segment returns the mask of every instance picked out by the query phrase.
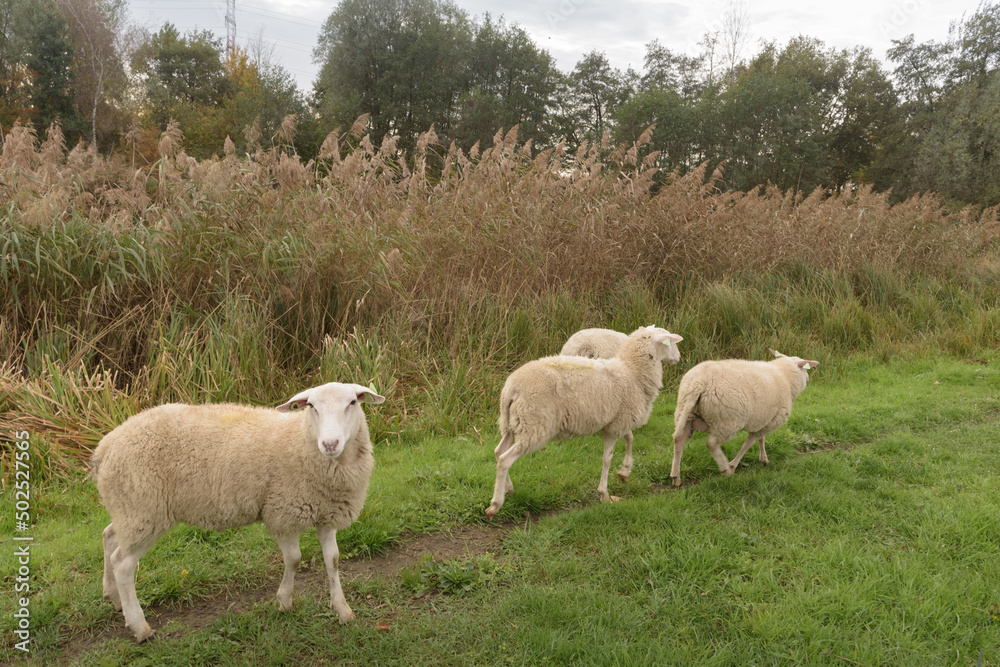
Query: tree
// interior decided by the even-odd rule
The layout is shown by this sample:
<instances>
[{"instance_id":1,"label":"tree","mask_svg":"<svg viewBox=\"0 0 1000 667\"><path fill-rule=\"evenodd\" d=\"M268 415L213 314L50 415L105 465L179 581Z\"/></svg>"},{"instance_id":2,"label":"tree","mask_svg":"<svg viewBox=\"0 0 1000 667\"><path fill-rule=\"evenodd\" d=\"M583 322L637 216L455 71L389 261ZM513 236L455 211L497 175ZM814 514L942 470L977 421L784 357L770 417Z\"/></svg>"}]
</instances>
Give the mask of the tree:
<instances>
[{"instance_id":1,"label":"tree","mask_svg":"<svg viewBox=\"0 0 1000 667\"><path fill-rule=\"evenodd\" d=\"M546 124L546 116L557 82L554 62L548 53L537 48L523 28L516 25L508 25L502 18L495 22L488 13L481 23L474 27L475 37L470 45L466 71L456 111L453 136L459 145L467 149L477 141L487 142L500 127L509 129L517 124L520 139L544 142L549 139Z\"/></svg>"},{"instance_id":2,"label":"tree","mask_svg":"<svg viewBox=\"0 0 1000 667\"><path fill-rule=\"evenodd\" d=\"M371 134L377 138L392 134L399 135L399 147L405 150L414 147L418 135L435 123L444 134L449 134L465 76L466 61L472 42L472 27L466 13L449 2L438 0L343 0L327 19L320 33L313 59L322 66L315 87L315 100L320 113L331 125L348 126L363 113L370 113Z\"/></svg>"},{"instance_id":3,"label":"tree","mask_svg":"<svg viewBox=\"0 0 1000 667\"><path fill-rule=\"evenodd\" d=\"M705 55L694 57L674 53L660 44L657 39L646 45L644 64L645 73L640 77L640 89L656 88L674 91L687 98L696 96L706 84L703 75L705 64Z\"/></svg>"},{"instance_id":4,"label":"tree","mask_svg":"<svg viewBox=\"0 0 1000 667\"><path fill-rule=\"evenodd\" d=\"M723 128L719 156L729 160L726 175L731 184L742 189L769 182L782 188L809 191L818 186L839 188L870 163L887 133L896 101L892 86L878 64L864 48L852 51L827 49L818 39L794 38L780 52L774 44L769 44L741 70L720 97Z\"/></svg>"},{"instance_id":5,"label":"tree","mask_svg":"<svg viewBox=\"0 0 1000 667\"><path fill-rule=\"evenodd\" d=\"M222 44L208 31L190 31L183 37L171 23L167 23L137 51L133 60L133 67L143 78L145 91L154 123L164 127L171 117L177 118L186 129L185 120L193 121L205 107L218 105L230 91L230 84L222 64Z\"/></svg>"},{"instance_id":6,"label":"tree","mask_svg":"<svg viewBox=\"0 0 1000 667\"><path fill-rule=\"evenodd\" d=\"M709 86L704 75L705 60L702 56L694 57L674 53L655 40L647 45L644 65L645 73L640 77L638 90L619 105L614 113L615 139L617 143L633 142L652 124L656 125L650 147L660 152L658 167L670 170L679 169L683 171L694 165L703 153L699 138L700 97Z\"/></svg>"},{"instance_id":7,"label":"tree","mask_svg":"<svg viewBox=\"0 0 1000 667\"><path fill-rule=\"evenodd\" d=\"M25 46L26 50L24 62L30 87L29 99L32 122L37 129L45 128L55 122L59 123L68 142L75 142L84 130L85 122L74 105L74 88L73 52L66 33L66 23L60 14L50 7L41 6L33 17Z\"/></svg>"},{"instance_id":8,"label":"tree","mask_svg":"<svg viewBox=\"0 0 1000 667\"><path fill-rule=\"evenodd\" d=\"M631 70L624 73L611 67L605 54L596 50L584 55L574 69L562 83L561 94L567 101L561 110L563 129L576 128L566 134L571 144L578 144L583 140L600 141L605 132L612 130L615 111L633 92L638 82L638 74Z\"/></svg>"},{"instance_id":9,"label":"tree","mask_svg":"<svg viewBox=\"0 0 1000 667\"><path fill-rule=\"evenodd\" d=\"M894 74L903 99L916 107L924 107L930 110L941 94L948 76L947 56L951 48L946 44L941 44L931 41L921 44L915 44L913 34L911 34L901 40L893 40L893 47L887 51L888 58L897 64Z\"/></svg>"},{"instance_id":10,"label":"tree","mask_svg":"<svg viewBox=\"0 0 1000 667\"><path fill-rule=\"evenodd\" d=\"M30 29L29 16L39 14L38 7L25 6L32 3L19 0L0 3L0 131L5 127L9 127L20 118L27 120L31 113L29 79L24 57L27 49L25 41Z\"/></svg>"},{"instance_id":11,"label":"tree","mask_svg":"<svg viewBox=\"0 0 1000 667\"><path fill-rule=\"evenodd\" d=\"M656 125L650 144L652 149L661 151L658 162L659 167L669 170L680 169L684 171L692 166L691 162L697 151L696 110L691 101L680 95L677 91L655 86L635 94L617 108L615 119L615 143L632 143L652 124Z\"/></svg>"},{"instance_id":12,"label":"tree","mask_svg":"<svg viewBox=\"0 0 1000 667\"><path fill-rule=\"evenodd\" d=\"M729 0L723 15L721 36L723 44L725 61L727 68L727 76L730 80L734 77L737 66L741 61L742 52L749 38L749 10L746 0Z\"/></svg>"},{"instance_id":13,"label":"tree","mask_svg":"<svg viewBox=\"0 0 1000 667\"><path fill-rule=\"evenodd\" d=\"M893 187L896 198L927 190L937 191L946 198L960 202L990 205L1000 203L998 180L1000 167L995 156L1000 152L1000 133L997 128L1000 51L1000 5L983 3L973 15L951 25L946 42L915 43L913 35L895 42L887 55L897 64L894 74L902 99L898 119L893 130L894 141L880 156L871 172L874 182L880 187Z\"/></svg>"},{"instance_id":14,"label":"tree","mask_svg":"<svg viewBox=\"0 0 1000 667\"><path fill-rule=\"evenodd\" d=\"M990 73L996 70L1000 64L1000 4L990 5L983 3L974 14L963 21L951 23L949 34L949 50L951 54L949 85L954 86L970 84L982 87L990 85Z\"/></svg>"},{"instance_id":15,"label":"tree","mask_svg":"<svg viewBox=\"0 0 1000 667\"><path fill-rule=\"evenodd\" d=\"M150 36L133 56L133 68L141 78L148 121L155 127L162 129L174 118L183 129L187 149L194 157L206 157L219 150L231 129L224 103L232 91L232 84L223 66L221 41L207 31L190 31L182 36L172 24L167 23L157 32Z\"/></svg>"},{"instance_id":16,"label":"tree","mask_svg":"<svg viewBox=\"0 0 1000 667\"><path fill-rule=\"evenodd\" d=\"M277 133L284 118L291 113L299 118L297 137L306 141L306 145L299 152L312 157L318 152L317 138L312 136L315 123L308 111L307 106L290 73L271 59L271 51L265 47L263 39L259 38L250 44L249 49L238 46L233 53L227 54L225 69L230 82L231 94L227 96L224 105L227 115L227 133L233 140L238 150L247 150L242 130L256 121L263 137L271 137Z\"/></svg>"},{"instance_id":17,"label":"tree","mask_svg":"<svg viewBox=\"0 0 1000 667\"><path fill-rule=\"evenodd\" d=\"M888 145L898 118L898 95L887 74L868 49L860 48L831 54L840 80L836 94L831 101L832 107L828 116L830 125L830 167L825 182L826 186L841 188L850 181L861 183L871 181L866 173Z\"/></svg>"},{"instance_id":18,"label":"tree","mask_svg":"<svg viewBox=\"0 0 1000 667\"><path fill-rule=\"evenodd\" d=\"M771 42L734 79L719 98L722 106L723 142L718 148L720 156L728 160L726 171L727 181L736 188L745 189L769 182L784 188L797 188L802 186L801 172L808 167L813 170L824 157L821 149L815 142L820 124L819 111L808 76L797 76L799 68L780 62L782 53Z\"/></svg>"},{"instance_id":19,"label":"tree","mask_svg":"<svg viewBox=\"0 0 1000 667\"><path fill-rule=\"evenodd\" d=\"M67 21L69 40L73 48L75 77L75 102L78 109L85 110L91 124L91 143L98 145L100 111L100 134L109 138L119 134L124 122L119 103L125 94L127 79L121 54L119 36L123 26L126 9L125 0L58 0L59 9Z\"/></svg>"}]
</instances>

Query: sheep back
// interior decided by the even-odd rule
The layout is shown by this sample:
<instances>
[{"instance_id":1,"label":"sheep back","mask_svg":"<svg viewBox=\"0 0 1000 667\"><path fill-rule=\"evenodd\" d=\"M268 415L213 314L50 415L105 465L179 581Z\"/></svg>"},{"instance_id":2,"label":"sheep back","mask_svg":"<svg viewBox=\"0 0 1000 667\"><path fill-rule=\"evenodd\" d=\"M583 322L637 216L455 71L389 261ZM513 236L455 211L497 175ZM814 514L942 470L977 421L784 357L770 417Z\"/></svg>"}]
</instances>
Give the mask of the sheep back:
<instances>
[{"instance_id":1,"label":"sheep back","mask_svg":"<svg viewBox=\"0 0 1000 667\"><path fill-rule=\"evenodd\" d=\"M573 356L580 356L592 358L611 358L615 356L628 338L628 335L614 330L599 328L592 328L579 331L573 334L567 341L560 352L560 355Z\"/></svg>"}]
</instances>

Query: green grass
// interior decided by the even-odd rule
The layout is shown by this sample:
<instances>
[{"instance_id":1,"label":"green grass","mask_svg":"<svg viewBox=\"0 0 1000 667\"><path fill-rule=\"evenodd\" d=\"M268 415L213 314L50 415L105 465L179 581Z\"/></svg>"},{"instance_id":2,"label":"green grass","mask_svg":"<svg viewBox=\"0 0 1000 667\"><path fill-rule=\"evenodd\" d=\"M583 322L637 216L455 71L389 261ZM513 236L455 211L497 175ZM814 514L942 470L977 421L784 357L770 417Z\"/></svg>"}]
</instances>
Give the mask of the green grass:
<instances>
[{"instance_id":1,"label":"green grass","mask_svg":"<svg viewBox=\"0 0 1000 667\"><path fill-rule=\"evenodd\" d=\"M299 589L294 610L282 615L272 599L281 571L280 552L260 525L220 534L178 526L141 561L137 588L142 605L198 606L216 592L264 588L268 594L246 611L224 613L208 627L176 635L166 631L145 645L104 635L123 620L101 596L101 531L107 519L90 482L82 479L36 489L31 606L35 664L68 660L60 645L75 637L94 636L96 643L72 660L81 664L132 665L245 664L683 664L974 665L982 650L985 665L1000 665L1000 370L958 359L854 357L821 364L787 424L768 438L769 466L762 466L751 451L733 478L720 477L700 435L689 440L682 466L686 487L669 488L673 392L666 389L649 424L636 434L634 473L627 485L613 478L610 490L624 500L604 506L596 502L601 446L596 436L559 443L523 458L510 470L515 487L498 517L522 525L507 535L500 554L445 563L422 560L393 578L343 579L356 622L340 627L324 596ZM357 524L337 535L346 558L358 558L390 548L410 531L425 532L480 522L492 490L495 425L483 419L457 437L392 437L377 443L377 466L366 508ZM320 555L314 531L302 537L304 561ZM0 616L11 619L13 592L0 598ZM0 554L3 572L14 571L10 547ZM11 500L5 496L0 512L12 516ZM7 644L0 660L20 657ZM725 447L730 457L742 441L737 437ZM525 522L525 513L544 514L537 522ZM12 528L5 520L2 530L8 546Z\"/></svg>"}]
</instances>

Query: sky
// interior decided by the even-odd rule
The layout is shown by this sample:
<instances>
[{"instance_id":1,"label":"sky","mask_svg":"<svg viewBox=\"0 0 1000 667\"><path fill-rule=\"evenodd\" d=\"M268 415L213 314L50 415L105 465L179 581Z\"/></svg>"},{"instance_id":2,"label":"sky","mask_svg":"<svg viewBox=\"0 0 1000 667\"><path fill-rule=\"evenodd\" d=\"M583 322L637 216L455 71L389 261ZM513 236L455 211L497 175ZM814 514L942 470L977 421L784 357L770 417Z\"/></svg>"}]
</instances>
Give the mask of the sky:
<instances>
[{"instance_id":1,"label":"sky","mask_svg":"<svg viewBox=\"0 0 1000 667\"><path fill-rule=\"evenodd\" d=\"M487 13L521 25L539 47L550 52L560 70L570 72L583 55L594 50L603 51L613 67L623 70L630 66L641 73L646 44L656 39L672 51L696 56L699 42L706 33L722 29L722 19L732 0L677 1L653 0L507 0L504 4L482 0L452 0L473 17ZM810 3L799 0L742 0L747 12L748 41L741 54L746 58L758 52L761 41L776 41L780 46L799 34L817 38L830 47L847 48L866 45L882 61L892 41L914 33L917 42L947 39L949 24L974 13L981 0L844 0L834 3ZM303 92L310 93L320 66L312 62L312 52L323 23L337 5L335 0L235 0L237 39L241 45L260 39L273 48L272 59L290 72ZM133 21L155 32L168 20L181 31L208 29L226 42L226 0L129 0Z\"/></svg>"}]
</instances>

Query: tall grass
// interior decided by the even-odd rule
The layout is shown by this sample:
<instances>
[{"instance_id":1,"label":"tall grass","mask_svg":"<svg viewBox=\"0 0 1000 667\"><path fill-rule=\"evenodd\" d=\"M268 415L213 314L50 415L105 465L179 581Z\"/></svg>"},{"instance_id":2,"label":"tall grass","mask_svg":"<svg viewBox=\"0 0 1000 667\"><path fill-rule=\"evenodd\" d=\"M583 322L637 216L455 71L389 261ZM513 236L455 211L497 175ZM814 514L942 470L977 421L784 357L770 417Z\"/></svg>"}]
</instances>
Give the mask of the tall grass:
<instances>
[{"instance_id":1,"label":"tall grass","mask_svg":"<svg viewBox=\"0 0 1000 667\"><path fill-rule=\"evenodd\" d=\"M0 432L27 427L50 443L52 471L74 470L103 433L133 411L168 400L275 403L305 385L334 379L373 384L392 399L371 416L376 438L406 438L417 431L451 435L477 428L491 418L504 376L527 359L554 353L572 332L586 325L628 330L654 322L685 335L684 360L666 379L673 383L690 361L723 356L760 356L767 346L826 359L849 353L939 349L964 356L995 345L1000 328L1000 267L996 210L948 213L936 198L923 195L895 205L868 188L802 197L764 187L748 193L719 192L718 174L657 175L643 149L648 133L631 146L587 145L570 155L560 146L539 153L517 142L516 130L496 135L493 147L469 152L437 146L433 130L422 137L414 156L400 156L390 136L376 148L360 121L347 135L329 137L319 162L303 164L285 145L199 161L184 155L176 126L164 133L157 164L134 170L126 156L104 157L80 147L66 153L55 127L41 145L29 128L17 127L6 138L0 164L0 308Z\"/></svg>"}]
</instances>

